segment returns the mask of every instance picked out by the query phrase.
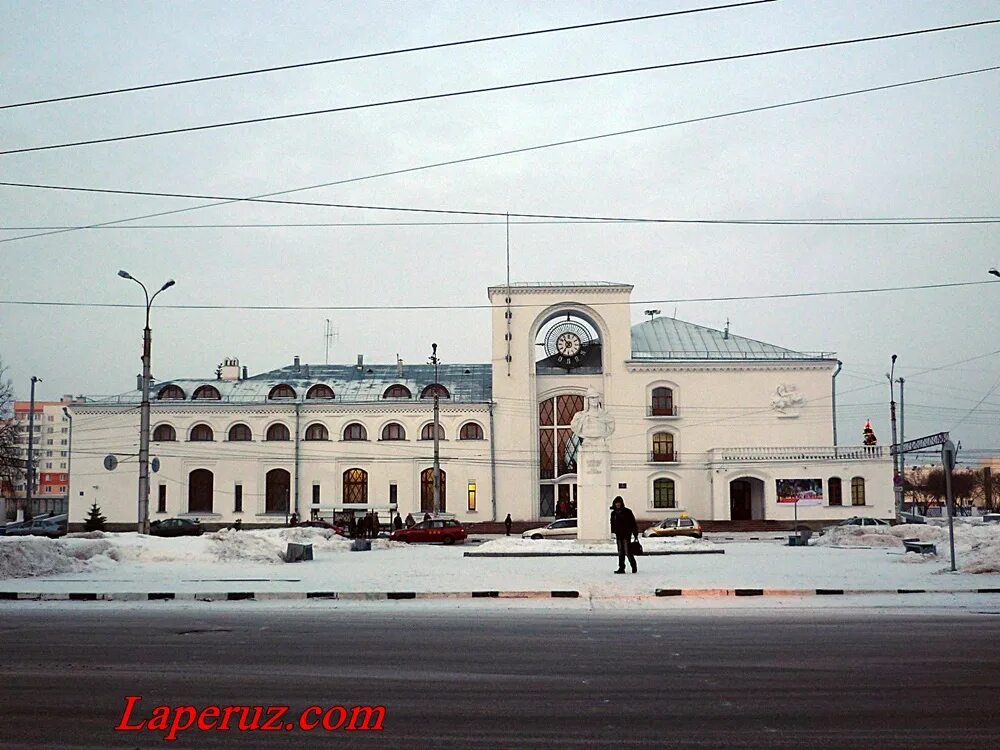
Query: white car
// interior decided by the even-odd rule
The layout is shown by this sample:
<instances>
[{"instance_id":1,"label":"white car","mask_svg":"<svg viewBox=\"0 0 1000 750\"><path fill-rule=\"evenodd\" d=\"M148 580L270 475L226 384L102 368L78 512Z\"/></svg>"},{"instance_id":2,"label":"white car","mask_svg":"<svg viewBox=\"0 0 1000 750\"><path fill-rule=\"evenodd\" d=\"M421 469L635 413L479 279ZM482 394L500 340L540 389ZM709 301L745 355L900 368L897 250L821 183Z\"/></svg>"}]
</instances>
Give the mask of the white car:
<instances>
[{"instance_id":1,"label":"white car","mask_svg":"<svg viewBox=\"0 0 1000 750\"><path fill-rule=\"evenodd\" d=\"M538 540L539 539L575 539L577 536L577 519L574 518L556 520L545 527L527 530L522 533L522 538Z\"/></svg>"}]
</instances>

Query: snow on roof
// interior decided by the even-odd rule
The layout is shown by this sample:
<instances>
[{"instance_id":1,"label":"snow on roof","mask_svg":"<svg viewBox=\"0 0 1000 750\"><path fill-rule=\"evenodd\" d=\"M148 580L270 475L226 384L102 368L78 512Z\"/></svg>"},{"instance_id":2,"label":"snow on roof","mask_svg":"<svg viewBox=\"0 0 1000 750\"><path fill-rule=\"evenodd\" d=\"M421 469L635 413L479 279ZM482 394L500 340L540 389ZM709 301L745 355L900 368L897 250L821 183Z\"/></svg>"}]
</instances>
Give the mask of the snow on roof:
<instances>
[{"instance_id":1,"label":"snow on roof","mask_svg":"<svg viewBox=\"0 0 1000 750\"><path fill-rule=\"evenodd\" d=\"M334 390L335 402L380 402L386 389L395 384L404 385L411 393L410 401L419 401L422 391L434 382L434 366L427 364L403 365L403 374L399 376L398 365L375 364L353 365L292 365L255 375L244 380L228 381L212 379L179 379L159 381L151 388L151 400L156 400L160 389L173 384L182 389L188 402L198 386L209 385L218 390L223 402L266 402L273 388L282 384L292 387L296 394L294 399L275 399L275 403L300 401L305 403L308 390L314 385L325 384ZM451 402L486 403L492 399L492 379L491 366L487 364L443 364L438 366L438 382L448 390ZM84 399L88 403L140 403L141 391L135 390L109 398L94 396ZM319 398L309 403L324 403ZM404 402L408 399L390 399Z\"/></svg>"},{"instance_id":2,"label":"snow on roof","mask_svg":"<svg viewBox=\"0 0 1000 750\"><path fill-rule=\"evenodd\" d=\"M649 321L633 326L631 330L633 360L676 359L752 359L756 360L823 359L832 357L830 353L810 353L796 351L669 317L658 317Z\"/></svg>"}]
</instances>

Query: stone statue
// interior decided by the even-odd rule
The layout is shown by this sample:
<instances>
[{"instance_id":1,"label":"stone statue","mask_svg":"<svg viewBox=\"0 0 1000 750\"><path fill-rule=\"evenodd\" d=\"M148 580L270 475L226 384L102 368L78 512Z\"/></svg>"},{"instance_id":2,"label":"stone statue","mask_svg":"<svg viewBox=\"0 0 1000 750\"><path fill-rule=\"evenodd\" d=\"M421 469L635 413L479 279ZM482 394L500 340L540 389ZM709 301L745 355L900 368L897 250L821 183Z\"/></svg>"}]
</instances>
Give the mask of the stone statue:
<instances>
[{"instance_id":1,"label":"stone statue","mask_svg":"<svg viewBox=\"0 0 1000 750\"><path fill-rule=\"evenodd\" d=\"M571 424L571 429L574 435L582 440L592 447L596 444L606 444L607 439L614 433L616 423L604 407L601 394L593 388L589 388L586 397L586 406L584 410L574 415Z\"/></svg>"}]
</instances>

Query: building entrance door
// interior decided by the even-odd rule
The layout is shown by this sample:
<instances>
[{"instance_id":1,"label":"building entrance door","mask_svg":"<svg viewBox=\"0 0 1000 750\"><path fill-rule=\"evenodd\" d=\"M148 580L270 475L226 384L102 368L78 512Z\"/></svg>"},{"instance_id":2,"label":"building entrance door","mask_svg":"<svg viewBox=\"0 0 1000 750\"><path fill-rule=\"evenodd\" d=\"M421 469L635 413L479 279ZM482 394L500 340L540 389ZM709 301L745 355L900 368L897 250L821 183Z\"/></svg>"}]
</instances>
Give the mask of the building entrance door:
<instances>
[{"instance_id":1,"label":"building entrance door","mask_svg":"<svg viewBox=\"0 0 1000 750\"><path fill-rule=\"evenodd\" d=\"M751 488L749 483L743 480L736 480L730 483L730 516L731 520L752 520Z\"/></svg>"}]
</instances>

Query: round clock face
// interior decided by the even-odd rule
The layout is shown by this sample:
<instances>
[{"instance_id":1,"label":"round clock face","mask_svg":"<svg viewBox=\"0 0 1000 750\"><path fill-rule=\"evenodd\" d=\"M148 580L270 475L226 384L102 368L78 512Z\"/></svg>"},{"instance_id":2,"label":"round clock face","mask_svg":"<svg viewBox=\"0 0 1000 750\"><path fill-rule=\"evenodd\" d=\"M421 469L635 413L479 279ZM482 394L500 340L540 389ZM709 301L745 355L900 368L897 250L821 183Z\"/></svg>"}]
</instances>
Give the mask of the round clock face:
<instances>
[{"instance_id":1,"label":"round clock face","mask_svg":"<svg viewBox=\"0 0 1000 750\"><path fill-rule=\"evenodd\" d=\"M546 354L554 360L559 367L573 368L582 364L587 355L591 337L586 328L578 323L571 321L564 321L553 326L546 335L544 343Z\"/></svg>"}]
</instances>

